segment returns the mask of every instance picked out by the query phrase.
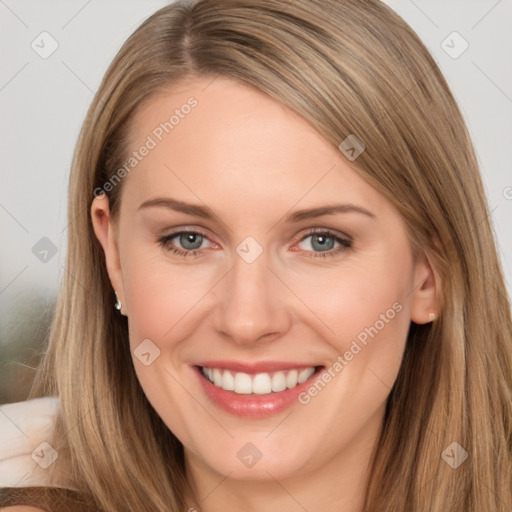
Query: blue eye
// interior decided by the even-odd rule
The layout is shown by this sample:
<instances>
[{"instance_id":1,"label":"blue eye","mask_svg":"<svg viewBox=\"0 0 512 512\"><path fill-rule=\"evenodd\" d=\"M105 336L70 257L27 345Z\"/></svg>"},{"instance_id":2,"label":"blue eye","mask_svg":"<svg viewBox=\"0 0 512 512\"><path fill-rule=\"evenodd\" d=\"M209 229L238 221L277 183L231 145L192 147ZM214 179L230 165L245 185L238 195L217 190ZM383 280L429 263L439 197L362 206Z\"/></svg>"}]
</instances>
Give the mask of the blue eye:
<instances>
[{"instance_id":1,"label":"blue eye","mask_svg":"<svg viewBox=\"0 0 512 512\"><path fill-rule=\"evenodd\" d=\"M207 239L205 234L195 231L181 231L163 237L159 239L160 245L177 255L187 257L196 256L200 249L203 242ZM183 249L177 247L171 242L176 238Z\"/></svg>"},{"instance_id":2,"label":"blue eye","mask_svg":"<svg viewBox=\"0 0 512 512\"><path fill-rule=\"evenodd\" d=\"M311 238L310 245L313 250L305 250L311 254L306 254L306 257L331 257L351 248L352 244L350 240L342 238L329 230L316 230L311 232L301 239L303 243L306 239ZM339 245L335 247L337 243Z\"/></svg>"},{"instance_id":3,"label":"blue eye","mask_svg":"<svg viewBox=\"0 0 512 512\"><path fill-rule=\"evenodd\" d=\"M303 236L299 243L311 238L310 244L311 249L301 249L307 258L327 257L332 257L352 247L352 242L347 238L342 238L335 233L325 229L317 229ZM189 230L191 231L180 231L161 237L158 241L161 246L175 255L183 257L195 257L199 255L204 248L203 243L208 240L207 235L201 232ZM177 247L174 241L175 239L179 246Z\"/></svg>"},{"instance_id":4,"label":"blue eye","mask_svg":"<svg viewBox=\"0 0 512 512\"><path fill-rule=\"evenodd\" d=\"M177 236L181 245L186 249L191 250L195 250L201 247L203 240L203 236L197 233L185 232L187 233L182 233Z\"/></svg>"}]
</instances>

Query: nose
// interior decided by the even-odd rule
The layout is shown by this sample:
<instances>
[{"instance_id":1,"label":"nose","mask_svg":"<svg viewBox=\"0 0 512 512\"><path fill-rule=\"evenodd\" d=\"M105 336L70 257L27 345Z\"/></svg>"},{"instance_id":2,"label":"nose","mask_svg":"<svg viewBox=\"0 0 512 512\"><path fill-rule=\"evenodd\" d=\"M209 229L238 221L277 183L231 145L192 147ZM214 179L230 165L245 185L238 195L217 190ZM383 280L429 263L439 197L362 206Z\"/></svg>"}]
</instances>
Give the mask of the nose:
<instances>
[{"instance_id":1,"label":"nose","mask_svg":"<svg viewBox=\"0 0 512 512\"><path fill-rule=\"evenodd\" d=\"M282 282L276 277L275 272L267 268L268 259L265 252L250 264L236 254L235 255L233 267L222 282L222 286L217 291L219 298L215 319L215 325L218 332L227 337L233 342L240 345L245 345L268 342L272 341L286 333L291 327L291 305L287 303L286 289Z\"/></svg>"}]
</instances>

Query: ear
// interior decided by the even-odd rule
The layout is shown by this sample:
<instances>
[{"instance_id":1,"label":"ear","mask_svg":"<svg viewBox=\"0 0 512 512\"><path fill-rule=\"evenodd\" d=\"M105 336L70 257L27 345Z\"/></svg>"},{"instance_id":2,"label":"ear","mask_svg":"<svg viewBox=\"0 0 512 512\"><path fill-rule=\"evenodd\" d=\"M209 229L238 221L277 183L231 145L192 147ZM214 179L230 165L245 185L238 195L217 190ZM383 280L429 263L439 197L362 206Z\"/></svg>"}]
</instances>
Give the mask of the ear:
<instances>
[{"instance_id":1,"label":"ear","mask_svg":"<svg viewBox=\"0 0 512 512\"><path fill-rule=\"evenodd\" d=\"M427 256L423 254L415 261L414 274L414 289L412 293L411 314L411 320L417 324L423 324L434 321L438 317L440 304L439 297L439 281Z\"/></svg>"},{"instance_id":2,"label":"ear","mask_svg":"<svg viewBox=\"0 0 512 512\"><path fill-rule=\"evenodd\" d=\"M123 280L116 234L114 222L109 207L109 203L107 195L103 193L94 198L91 207L91 216L94 232L102 247L104 252L107 271L113 288L122 306L121 313L126 316L127 310L125 300Z\"/></svg>"}]
</instances>

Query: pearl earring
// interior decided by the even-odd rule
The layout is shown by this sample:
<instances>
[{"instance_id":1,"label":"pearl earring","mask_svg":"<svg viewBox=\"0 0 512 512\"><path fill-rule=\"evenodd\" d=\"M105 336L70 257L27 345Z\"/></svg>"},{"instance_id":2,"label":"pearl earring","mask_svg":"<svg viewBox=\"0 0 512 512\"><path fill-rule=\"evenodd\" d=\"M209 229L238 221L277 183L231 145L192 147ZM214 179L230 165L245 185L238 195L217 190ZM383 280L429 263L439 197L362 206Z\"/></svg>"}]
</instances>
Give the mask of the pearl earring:
<instances>
[{"instance_id":1,"label":"pearl earring","mask_svg":"<svg viewBox=\"0 0 512 512\"><path fill-rule=\"evenodd\" d=\"M122 307L122 305L117 296L117 294L118 293L114 292L116 296L116 301L114 305L115 309L119 311L121 311Z\"/></svg>"},{"instance_id":2,"label":"pearl earring","mask_svg":"<svg viewBox=\"0 0 512 512\"><path fill-rule=\"evenodd\" d=\"M429 315L428 316L430 321L435 321L437 318L437 314L435 313L429 313Z\"/></svg>"}]
</instances>

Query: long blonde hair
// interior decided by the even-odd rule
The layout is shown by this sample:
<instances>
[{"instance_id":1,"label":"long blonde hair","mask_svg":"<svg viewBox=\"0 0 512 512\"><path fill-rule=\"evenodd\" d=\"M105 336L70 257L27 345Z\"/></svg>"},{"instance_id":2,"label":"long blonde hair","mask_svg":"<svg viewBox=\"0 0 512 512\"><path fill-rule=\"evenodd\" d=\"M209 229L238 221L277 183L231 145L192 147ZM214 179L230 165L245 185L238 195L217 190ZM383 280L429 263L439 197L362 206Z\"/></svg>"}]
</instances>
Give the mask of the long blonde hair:
<instances>
[{"instance_id":1,"label":"long blonde hair","mask_svg":"<svg viewBox=\"0 0 512 512\"><path fill-rule=\"evenodd\" d=\"M54 394L63 402L59 428L75 484L107 511L180 511L191 506L185 474L183 447L150 406L136 378L129 349L127 323L113 308L113 291L105 268L103 252L93 232L89 211L96 187L101 187L127 159L130 120L148 98L185 77L222 75L248 83L302 115L336 148L349 134L355 134L367 147L351 166L393 203L407 224L414 249L426 253L434 268L440 290L440 318L431 325L411 325L402 366L389 398L381 437L375 448L364 512L473 512L512 511L512 332L510 307L498 258L475 153L459 109L440 70L418 37L396 13L376 0L294 0L290 2L263 0L200 0L196 2L178 2L162 8L143 23L125 43L107 71L85 119L72 164L69 192L69 217L67 261L47 352L40 368L33 395ZM459 449L455 442L468 453L468 459L455 468L442 455ZM108 193L114 216L118 210L122 181Z\"/></svg>"}]
</instances>

